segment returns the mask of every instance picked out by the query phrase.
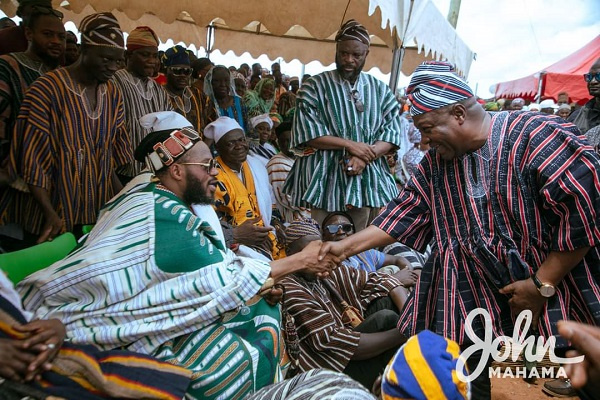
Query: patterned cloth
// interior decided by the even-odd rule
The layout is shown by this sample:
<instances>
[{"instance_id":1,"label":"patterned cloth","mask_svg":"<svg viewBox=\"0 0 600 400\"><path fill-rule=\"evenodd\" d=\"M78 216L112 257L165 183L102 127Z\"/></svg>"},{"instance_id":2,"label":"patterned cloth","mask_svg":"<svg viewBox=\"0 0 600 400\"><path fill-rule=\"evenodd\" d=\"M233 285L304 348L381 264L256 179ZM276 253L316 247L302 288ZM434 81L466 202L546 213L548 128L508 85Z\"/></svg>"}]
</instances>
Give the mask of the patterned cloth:
<instances>
[{"instance_id":1,"label":"patterned cloth","mask_svg":"<svg viewBox=\"0 0 600 400\"><path fill-rule=\"evenodd\" d=\"M433 399L466 400L470 399L470 385L457 379L457 362L460 356L460 349L457 343L435 334L430 331L426 330L410 338L398 351L386 368L382 380L382 400L410 399L421 400ZM463 363L462 373L465 377L467 373Z\"/></svg>"},{"instance_id":2,"label":"patterned cloth","mask_svg":"<svg viewBox=\"0 0 600 400\"><path fill-rule=\"evenodd\" d=\"M336 42L348 40L354 40L362 42L363 44L370 45L370 39L369 34L365 27L354 19L350 19L345 23L341 26L338 32L335 37Z\"/></svg>"},{"instance_id":3,"label":"patterned cloth","mask_svg":"<svg viewBox=\"0 0 600 400\"><path fill-rule=\"evenodd\" d=\"M473 92L467 84L455 73L452 65L445 62L430 62L423 62L414 72L407 88L408 98L411 103L410 113L414 116L429 112L474 96Z\"/></svg>"},{"instance_id":4,"label":"patterned cloth","mask_svg":"<svg viewBox=\"0 0 600 400\"><path fill-rule=\"evenodd\" d=\"M112 82L98 85L98 102L95 110L91 110L85 96L81 94L80 85L73 80L66 69L58 69L41 77L29 87L22 104L11 145L11 174L22 177L25 183L46 189L49 193L52 206L65 223L65 230L70 231L76 224L94 224L101 207L115 194L112 177L116 166L122 165L133 158L131 144L125 130L123 104L121 95ZM0 205L3 214L0 218L3 221L20 223L26 231L39 234L44 218L42 212L35 202L17 204L9 216L5 204Z\"/></svg>"},{"instance_id":5,"label":"patterned cloth","mask_svg":"<svg viewBox=\"0 0 600 400\"><path fill-rule=\"evenodd\" d=\"M86 16L80 23L79 30L81 33L81 43L86 45L103 46L113 47L117 48L124 49L124 37L117 20L111 12L103 12Z\"/></svg>"},{"instance_id":6,"label":"patterned cloth","mask_svg":"<svg viewBox=\"0 0 600 400\"><path fill-rule=\"evenodd\" d=\"M153 183L129 184L124 194L116 198L102 210L98 222L81 247L66 258L26 278L19 286L25 307L35 311L38 318L59 318L65 325L72 343L93 344L102 349L126 348L182 366L194 372L187 397L202 399L238 399L280 378L279 362L282 344L279 339L279 308L270 306L256 295L271 272L267 263L250 259L241 259L227 251L208 222L192 213L186 205L172 193Z\"/></svg>"},{"instance_id":7,"label":"patterned cloth","mask_svg":"<svg viewBox=\"0 0 600 400\"><path fill-rule=\"evenodd\" d=\"M277 209L285 222L289 223L297 219L311 218L310 210L303 207L294 206L290 195L283 193L283 186L294 164L294 160L282 153L280 153L273 156L266 166L276 202Z\"/></svg>"},{"instance_id":8,"label":"patterned cloth","mask_svg":"<svg viewBox=\"0 0 600 400\"><path fill-rule=\"evenodd\" d=\"M398 195L398 191L385 158L381 157L368 165L360 176L347 176L342 165L344 155L342 150L318 150L306 147L306 142L316 138L331 135L369 144L373 144L377 141L384 141L400 146L401 140L400 116L397 101L389 89L384 83L365 73L361 73L353 89L348 81L341 79L337 71L329 71L313 77L306 82L298 93L293 133L290 146L302 155L296 161L283 188L284 193L291 194L293 205L308 208L316 207L328 211L345 211L348 205L359 208L368 207L381 207ZM350 95L352 90L358 90L364 105L364 112L358 112L353 105Z\"/></svg>"},{"instance_id":9,"label":"patterned cloth","mask_svg":"<svg viewBox=\"0 0 600 400\"><path fill-rule=\"evenodd\" d=\"M114 74L112 81L122 91L125 114L125 124L128 134L129 132L132 149L136 148L149 131L140 125L139 120L144 115L155 112L164 111L170 111L174 109L165 90L160 85L150 78L143 79L133 76L133 74L125 69L121 69ZM145 167L145 165L130 158L127 165L119 169L119 173L128 177L133 177L140 173Z\"/></svg>"},{"instance_id":10,"label":"patterned cloth","mask_svg":"<svg viewBox=\"0 0 600 400\"><path fill-rule=\"evenodd\" d=\"M181 399L190 383L191 372L183 368L159 361L151 357L127 351L116 350L100 351L91 345L76 345L65 342L52 362L52 370L42 373L40 380L27 385L8 381L7 386L0 382L0 392L4 400L10 391L17 392L29 389L40 389L45 394L55 396L54 398L97 400L111 398L136 398L174 400ZM28 322L24 315L5 298L7 290L1 290L0 295L0 340L22 340L25 335L13 328ZM13 288L7 291L17 295Z\"/></svg>"},{"instance_id":11,"label":"patterned cloth","mask_svg":"<svg viewBox=\"0 0 600 400\"><path fill-rule=\"evenodd\" d=\"M314 369L277 384L267 387L246 398L246 400L334 400L346 399L350 400L375 400L375 397L361 385L346 375L341 373L320 369Z\"/></svg>"},{"instance_id":12,"label":"patterned cloth","mask_svg":"<svg viewBox=\"0 0 600 400\"><path fill-rule=\"evenodd\" d=\"M146 26L139 26L132 30L127 38L127 51L133 51L145 47L158 47L159 43L158 37L154 31L150 27Z\"/></svg>"},{"instance_id":13,"label":"patterned cloth","mask_svg":"<svg viewBox=\"0 0 600 400\"><path fill-rule=\"evenodd\" d=\"M321 238L321 234L319 224L314 220L310 218L305 219L292 221L286 228L286 243L288 246L295 241L300 239L306 236L313 236Z\"/></svg>"},{"instance_id":14,"label":"patterned cloth","mask_svg":"<svg viewBox=\"0 0 600 400\"><path fill-rule=\"evenodd\" d=\"M513 323L507 297L498 293L498 289L512 282L527 278L535 272L551 251L569 251L588 246L592 247L582 262L575 266L557 287L558 293L549 300L539 323L542 336L557 335L556 322L561 319L575 320L594 325L600 325L600 250L600 193L600 159L583 140L576 128L557 117L527 112L493 113L487 144L480 149L451 161L445 161L434 151L429 151L404 190L373 223L401 242L420 251L433 239L433 251L422 272L418 286L405 306L400 328L408 337L427 328L461 344L469 341L464 332L467 313L481 306L491 314L494 335L512 335ZM484 338L484 325L478 318L472 325L479 338ZM558 346L565 346L564 340L558 337Z\"/></svg>"},{"instance_id":15,"label":"patterned cloth","mask_svg":"<svg viewBox=\"0 0 600 400\"><path fill-rule=\"evenodd\" d=\"M219 155L217 159L219 171L217 188L215 194L215 210L228 224L234 227L238 226L250 219L261 217L260 226L270 226L272 214L272 195L266 171L262 165L256 160L249 158L243 163L239 174L227 166ZM284 255L282 246L278 242L275 234L271 230L269 237L272 243L272 259L277 259Z\"/></svg>"},{"instance_id":16,"label":"patterned cloth","mask_svg":"<svg viewBox=\"0 0 600 400\"><path fill-rule=\"evenodd\" d=\"M325 368L340 372L344 370L354 353L359 343L360 333L344 325L342 321L342 309L332 298L329 292L318 279L314 281L309 281L297 275L292 275L283 279L281 283L286 289L286 308L295 321L301 349L299 367L303 372L315 368ZM390 291L400 285L399 280L387 274L369 273L342 265L332 271L328 279L349 305L364 313L367 307L372 301L381 297L386 297Z\"/></svg>"}]
</instances>

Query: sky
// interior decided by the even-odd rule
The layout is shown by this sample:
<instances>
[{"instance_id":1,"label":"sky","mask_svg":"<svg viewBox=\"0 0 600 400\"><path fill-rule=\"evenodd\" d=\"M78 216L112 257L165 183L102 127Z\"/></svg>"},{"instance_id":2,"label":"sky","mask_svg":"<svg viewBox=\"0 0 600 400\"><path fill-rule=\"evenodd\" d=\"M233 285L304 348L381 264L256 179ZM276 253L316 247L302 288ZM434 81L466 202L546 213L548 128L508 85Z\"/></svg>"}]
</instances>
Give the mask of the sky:
<instances>
[{"instance_id":1,"label":"sky","mask_svg":"<svg viewBox=\"0 0 600 400\"><path fill-rule=\"evenodd\" d=\"M459 35L476 55L467 78L470 85L480 97L487 98L494 96L490 88L495 83L520 78L536 72L567 56L585 45L600 33L600 0L462 0L456 29ZM260 62L264 67L269 68L273 60L261 55L256 62L247 52L239 58L230 52L224 55L215 51L210 57L216 64L233 65L238 66L242 63ZM303 73L315 74L334 67L314 62L304 65L296 60L289 63L281 61L282 73L297 77ZM445 17L448 13L450 0L432 0ZM387 83L390 75L381 74L376 68L368 72ZM399 87L408 85L409 77L400 76ZM171 40L159 47L163 50L173 45ZM75 30L73 23L67 23L67 29ZM204 56L204 49L199 49L197 54Z\"/></svg>"}]
</instances>

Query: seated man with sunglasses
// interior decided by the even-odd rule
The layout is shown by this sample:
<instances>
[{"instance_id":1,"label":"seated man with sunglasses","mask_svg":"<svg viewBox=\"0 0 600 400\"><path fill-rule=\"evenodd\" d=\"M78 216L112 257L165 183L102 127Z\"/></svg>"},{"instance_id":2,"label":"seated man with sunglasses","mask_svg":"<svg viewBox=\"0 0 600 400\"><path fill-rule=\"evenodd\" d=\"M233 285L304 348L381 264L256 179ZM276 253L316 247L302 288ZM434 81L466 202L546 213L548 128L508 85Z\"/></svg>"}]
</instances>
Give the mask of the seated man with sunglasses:
<instances>
[{"instance_id":1,"label":"seated man with sunglasses","mask_svg":"<svg viewBox=\"0 0 600 400\"><path fill-rule=\"evenodd\" d=\"M414 286L418 279L419 273L412 270L411 263L404 257L384 253L376 249L369 249L360 253L348 257L343 263L351 267L369 272L384 272L393 274L402 283L405 288L409 288ZM339 212L335 212L328 215L323 221L322 233L324 241L340 241L355 233L353 221L347 213ZM402 295L405 300L408 295L408 291L403 291Z\"/></svg>"},{"instance_id":2,"label":"seated man with sunglasses","mask_svg":"<svg viewBox=\"0 0 600 400\"><path fill-rule=\"evenodd\" d=\"M314 368L323 368L345 373L368 388L372 387L374 381L383 370L405 339L397 329L398 311L403 308L404 301L399 292L404 289L399 281L391 275L355 269L343 263L327 277L322 279L309 271L302 271L289 276L281 281L285 289L283 304L284 310L293 317L298 339L299 348L298 365L300 371L307 371ZM318 224L312 219L294 220L286 229L287 253L292 256L321 238Z\"/></svg>"},{"instance_id":3,"label":"seated man with sunglasses","mask_svg":"<svg viewBox=\"0 0 600 400\"><path fill-rule=\"evenodd\" d=\"M207 96L199 89L190 85L190 81L192 72L189 55L184 47L177 45L167 50L164 54L162 62L166 68L166 75L167 83L163 87L166 91L169 97L170 102L174 110L184 116L187 120L191 122L194 129L203 137L203 131L207 124L216 120L217 116L215 107L211 99Z\"/></svg>"},{"instance_id":4,"label":"seated man with sunglasses","mask_svg":"<svg viewBox=\"0 0 600 400\"><path fill-rule=\"evenodd\" d=\"M592 64L588 73L583 75L583 78L587 83L589 93L593 98L582 107L572 113L567 120L576 125L583 134L585 134L591 129L599 125L600 125L600 57Z\"/></svg>"},{"instance_id":5,"label":"seated man with sunglasses","mask_svg":"<svg viewBox=\"0 0 600 400\"><path fill-rule=\"evenodd\" d=\"M219 398L245 398L248 394L281 378L280 311L273 301L278 296L274 284L287 275L304 269L316 275L329 273L336 260L316 261L320 243L315 243L304 251L283 260L268 262L238 257L225 247L224 241L204 213L195 211L194 204L210 206L214 199L219 171L209 149L183 117L173 111L146 115L141 122L145 126L152 126L153 131L140 143L135 152L136 161L145 162L154 175L152 181L136 179L102 209L97 223L80 248L52 266L28 277L20 286L25 307L41 318L60 318L66 328L67 337L77 344L92 344L104 350L122 348L154 356L162 361L185 367L193 372L189 397L209 400Z\"/></svg>"}]
</instances>

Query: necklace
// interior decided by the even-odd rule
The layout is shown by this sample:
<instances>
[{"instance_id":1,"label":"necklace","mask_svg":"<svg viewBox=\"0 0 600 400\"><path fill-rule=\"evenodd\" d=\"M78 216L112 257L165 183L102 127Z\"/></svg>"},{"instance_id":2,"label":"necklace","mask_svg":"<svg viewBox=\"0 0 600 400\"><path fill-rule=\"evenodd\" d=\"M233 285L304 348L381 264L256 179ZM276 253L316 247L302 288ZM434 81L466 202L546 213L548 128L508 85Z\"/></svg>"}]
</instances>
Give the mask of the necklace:
<instances>
[{"instance_id":1,"label":"necklace","mask_svg":"<svg viewBox=\"0 0 600 400\"><path fill-rule=\"evenodd\" d=\"M192 106L191 101L192 94L188 87L185 88L181 96L174 93L165 87L167 93L174 104L175 107L180 110L186 115L190 112Z\"/></svg>"},{"instance_id":2,"label":"necklace","mask_svg":"<svg viewBox=\"0 0 600 400\"><path fill-rule=\"evenodd\" d=\"M14 53L12 55L18 63L31 70L37 72L41 76L48 72L50 69L42 62L31 58L24 53Z\"/></svg>"},{"instance_id":3,"label":"necklace","mask_svg":"<svg viewBox=\"0 0 600 400\"><path fill-rule=\"evenodd\" d=\"M98 84L96 91L96 108L93 110L86 92L87 87L83 86L78 82L74 81L69 72L65 72L66 79L64 81L65 85L68 90L79 98L88 117L93 120L98 119L101 114L102 114L106 92L106 84Z\"/></svg>"},{"instance_id":4,"label":"necklace","mask_svg":"<svg viewBox=\"0 0 600 400\"><path fill-rule=\"evenodd\" d=\"M142 79L141 79L134 76L128 71L125 70L121 75L126 82L132 87L136 90L141 97L146 100L150 100L154 98L155 92L152 83L150 79L146 79L145 83Z\"/></svg>"}]
</instances>

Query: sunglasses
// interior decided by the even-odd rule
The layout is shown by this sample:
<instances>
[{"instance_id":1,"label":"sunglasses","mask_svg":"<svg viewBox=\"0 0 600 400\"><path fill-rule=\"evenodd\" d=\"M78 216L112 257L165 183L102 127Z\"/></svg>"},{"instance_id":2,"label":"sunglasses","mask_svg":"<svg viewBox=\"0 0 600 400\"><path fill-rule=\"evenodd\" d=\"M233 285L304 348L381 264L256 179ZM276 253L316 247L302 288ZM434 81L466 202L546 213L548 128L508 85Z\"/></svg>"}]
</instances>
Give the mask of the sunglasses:
<instances>
[{"instance_id":1,"label":"sunglasses","mask_svg":"<svg viewBox=\"0 0 600 400\"><path fill-rule=\"evenodd\" d=\"M329 225L325 226L326 230L331 234L336 234L340 229L344 231L342 232L348 233L352 232L353 228L353 224L337 224L335 225Z\"/></svg>"},{"instance_id":2,"label":"sunglasses","mask_svg":"<svg viewBox=\"0 0 600 400\"><path fill-rule=\"evenodd\" d=\"M584 79L587 83L589 83L594 79L598 82L600 82L600 72L596 72L595 74L589 73L583 75Z\"/></svg>"},{"instance_id":3,"label":"sunglasses","mask_svg":"<svg viewBox=\"0 0 600 400\"><path fill-rule=\"evenodd\" d=\"M170 71L175 75L182 76L187 76L191 75L192 71L192 69L187 67L170 67Z\"/></svg>"},{"instance_id":4,"label":"sunglasses","mask_svg":"<svg viewBox=\"0 0 600 400\"><path fill-rule=\"evenodd\" d=\"M211 160L207 163L194 162L180 163L178 164L182 165L199 165L205 168L208 173L209 173L214 169L217 167L217 163L215 159L209 159Z\"/></svg>"},{"instance_id":5,"label":"sunglasses","mask_svg":"<svg viewBox=\"0 0 600 400\"><path fill-rule=\"evenodd\" d=\"M360 99L360 95L358 91L357 90L353 90L351 93L351 97L357 111L361 113L364 112L364 105L362 101Z\"/></svg>"},{"instance_id":6,"label":"sunglasses","mask_svg":"<svg viewBox=\"0 0 600 400\"><path fill-rule=\"evenodd\" d=\"M34 6L36 5L32 6L31 7L31 15L37 14L48 15L53 15L62 20L64 16L62 12L59 11L52 8L40 6Z\"/></svg>"}]
</instances>

